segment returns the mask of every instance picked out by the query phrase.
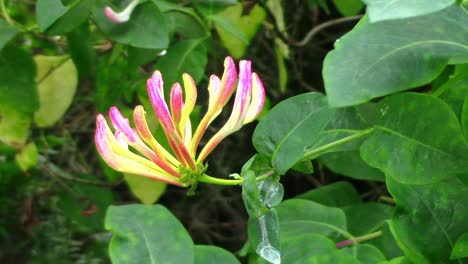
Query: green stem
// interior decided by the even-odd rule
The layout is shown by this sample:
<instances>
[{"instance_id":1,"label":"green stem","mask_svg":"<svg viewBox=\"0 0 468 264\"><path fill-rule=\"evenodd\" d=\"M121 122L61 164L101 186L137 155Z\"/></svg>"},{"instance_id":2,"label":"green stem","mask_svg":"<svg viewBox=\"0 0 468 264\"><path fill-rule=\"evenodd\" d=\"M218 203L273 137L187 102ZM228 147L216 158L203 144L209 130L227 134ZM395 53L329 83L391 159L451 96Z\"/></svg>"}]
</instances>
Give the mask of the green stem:
<instances>
[{"instance_id":1,"label":"green stem","mask_svg":"<svg viewBox=\"0 0 468 264\"><path fill-rule=\"evenodd\" d=\"M356 237L342 241L336 244L336 247L339 248L347 246L353 244L367 241L373 239L382 235L382 231L380 229L379 231L365 235L357 237Z\"/></svg>"},{"instance_id":2,"label":"green stem","mask_svg":"<svg viewBox=\"0 0 468 264\"><path fill-rule=\"evenodd\" d=\"M212 177L208 175L204 174L198 178L198 181L201 182L219 185L240 185L242 184L244 180L243 178L237 179L224 179ZM274 174L274 173L273 169L257 177L256 180L258 182L265 180L265 179Z\"/></svg>"},{"instance_id":3,"label":"green stem","mask_svg":"<svg viewBox=\"0 0 468 264\"><path fill-rule=\"evenodd\" d=\"M14 26L15 24L9 15L6 9L5 0L0 0L0 6L2 14L2 15L6 21L9 25Z\"/></svg>"},{"instance_id":4,"label":"green stem","mask_svg":"<svg viewBox=\"0 0 468 264\"><path fill-rule=\"evenodd\" d=\"M373 132L374 128L370 128L370 129L363 130L347 137L338 140L333 142L317 148L309 151L305 153L301 161L305 161L309 160L313 157L326 151L333 148L344 144L354 140L365 136Z\"/></svg>"}]
</instances>

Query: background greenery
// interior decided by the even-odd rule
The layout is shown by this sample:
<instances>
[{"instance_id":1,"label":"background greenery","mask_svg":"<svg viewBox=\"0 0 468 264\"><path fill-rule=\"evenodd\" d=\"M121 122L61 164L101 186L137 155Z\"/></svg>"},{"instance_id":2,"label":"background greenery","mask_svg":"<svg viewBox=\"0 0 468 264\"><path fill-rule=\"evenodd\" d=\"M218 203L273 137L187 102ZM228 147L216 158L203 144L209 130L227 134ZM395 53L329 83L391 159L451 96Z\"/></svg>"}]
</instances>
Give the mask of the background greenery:
<instances>
[{"instance_id":1,"label":"background greenery","mask_svg":"<svg viewBox=\"0 0 468 264\"><path fill-rule=\"evenodd\" d=\"M239 1L231 0L141 1L126 24L113 24L103 15L106 4L120 11L128 2L99 0L0 0L2 17L0 29L0 263L110 263L131 263L139 257L139 263L265 263L265 259L275 262L279 251L283 263L466 263L468 254L468 170L468 16L462 0L394 1L393 6L377 0ZM95 116L116 104L126 116L137 103L150 109L144 82L156 68L162 72L167 88L187 71L198 84L201 103L207 98L206 88L209 74L222 74L222 60L227 56L251 59L266 88L267 104L258 124L249 125L225 140L208 158L209 174L220 178L239 171L246 181L241 188L200 184L194 196L186 196L186 190L132 175L117 173L105 165L97 154L93 140ZM259 185L255 177L269 171L274 174ZM339 243L356 239L362 243L342 248ZM202 104L192 118L196 121L207 105ZM155 134L163 136L155 121L151 126ZM148 110L148 120L155 120L155 115Z\"/></svg>"}]
</instances>

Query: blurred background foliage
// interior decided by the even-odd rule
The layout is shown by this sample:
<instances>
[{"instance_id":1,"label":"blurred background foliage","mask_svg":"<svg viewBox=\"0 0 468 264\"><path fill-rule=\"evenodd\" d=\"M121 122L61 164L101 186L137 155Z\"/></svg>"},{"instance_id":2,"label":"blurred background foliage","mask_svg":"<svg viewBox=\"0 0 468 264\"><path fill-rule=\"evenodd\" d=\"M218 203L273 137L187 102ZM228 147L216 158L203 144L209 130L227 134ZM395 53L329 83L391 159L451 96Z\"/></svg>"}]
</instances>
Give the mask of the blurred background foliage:
<instances>
[{"instance_id":1,"label":"blurred background foliage","mask_svg":"<svg viewBox=\"0 0 468 264\"><path fill-rule=\"evenodd\" d=\"M103 229L103 218L109 204L161 203L168 207L183 223L197 244L215 244L232 251L239 251L246 239L246 215L239 188L200 185L195 197L187 196L185 190L131 175L123 175L107 167L98 156L93 141L95 115L116 104L128 116L136 104L144 104L155 135L161 134L146 94L145 80L158 68L164 76L166 90L186 72L192 75L198 85L200 102L206 102L208 74L221 74L223 57L246 58L253 60L253 68L264 81L268 98L265 110L285 98L309 91L324 91L321 76L323 58L338 38L353 27L363 12L363 3L358 0L329 0L287 1L273 0L243 1L229 0L141 1L126 24L112 24L104 15L104 7L110 5L116 10L122 10L129 1L85 0L0 0L2 17L0 24L0 263L108 263L107 245L110 234ZM240 171L241 166L255 153L251 141L254 125L249 125L223 142L208 161L210 175L226 177L231 173ZM324 184L338 180L339 176L315 161L315 178L309 174L311 168L301 168L307 173L293 172L284 181L287 198ZM379 182L361 182L357 187L365 199L374 200L386 191ZM330 157L326 162L334 172L341 173L332 166L337 163ZM203 112L206 106L202 104L196 113Z\"/></svg>"}]
</instances>

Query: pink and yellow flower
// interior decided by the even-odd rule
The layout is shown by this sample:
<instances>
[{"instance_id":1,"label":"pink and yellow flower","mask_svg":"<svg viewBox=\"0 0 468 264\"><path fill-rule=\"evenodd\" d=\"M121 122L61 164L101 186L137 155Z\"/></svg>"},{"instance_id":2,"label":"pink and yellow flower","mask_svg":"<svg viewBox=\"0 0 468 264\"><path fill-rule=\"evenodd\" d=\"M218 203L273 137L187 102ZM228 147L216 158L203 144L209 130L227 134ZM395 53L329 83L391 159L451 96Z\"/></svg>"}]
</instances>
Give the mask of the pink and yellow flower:
<instances>
[{"instance_id":1,"label":"pink and yellow flower","mask_svg":"<svg viewBox=\"0 0 468 264\"><path fill-rule=\"evenodd\" d=\"M173 85L170 94L169 107L164 98L163 81L160 71L155 71L152 76L147 82L147 88L150 100L159 122L163 129L171 150L166 150L151 133L146 120L144 108L140 105L134 109L133 118L135 127L131 127L129 120L122 116L118 108L114 106L110 108L109 114L114 133L110 129L103 114L97 114L95 140L98 151L106 163L117 171L137 174L157 180L180 186L188 186L197 183L196 176L204 174L204 160L224 138L240 129L244 125L256 119L263 106L265 98L265 92L261 81L257 74L251 72L251 62L246 60L239 61L239 75L232 58L226 57L224 64L224 72L221 80L216 75L211 75L208 87L209 99L207 111L201 120L196 129L192 129L190 115L195 107L197 96L197 89L191 75L183 74L183 90L179 82ZM236 89L233 107L230 117L221 129L210 138L204 146L200 148L199 144L209 126L221 112L233 94ZM189 180L186 175L191 175Z\"/></svg>"}]
</instances>

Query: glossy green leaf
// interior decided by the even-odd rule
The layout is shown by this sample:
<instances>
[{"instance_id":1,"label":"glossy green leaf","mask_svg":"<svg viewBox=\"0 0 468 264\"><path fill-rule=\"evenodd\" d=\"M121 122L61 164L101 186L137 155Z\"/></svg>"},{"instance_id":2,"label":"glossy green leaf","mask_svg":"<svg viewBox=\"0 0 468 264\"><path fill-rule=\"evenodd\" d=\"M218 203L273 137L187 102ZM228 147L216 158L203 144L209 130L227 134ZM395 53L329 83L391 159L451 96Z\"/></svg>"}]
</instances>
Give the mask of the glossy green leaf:
<instances>
[{"instance_id":1,"label":"glossy green leaf","mask_svg":"<svg viewBox=\"0 0 468 264\"><path fill-rule=\"evenodd\" d=\"M205 69L207 64L207 50L203 39L195 39L193 40L189 40L181 41L169 48L166 54L157 61L155 68L161 71L164 81L166 95L170 90L170 89L175 82L180 82L182 85L182 77L183 73L187 73L191 75L196 83L197 83L201 80L205 73Z\"/></svg>"},{"instance_id":2,"label":"glossy green leaf","mask_svg":"<svg viewBox=\"0 0 468 264\"><path fill-rule=\"evenodd\" d=\"M134 10L128 22L120 24L116 24L108 20L103 11L106 5L110 5L108 1L99 1L94 7L93 11L94 19L101 30L112 39L120 43L142 48L157 49L166 49L169 44L169 34L166 20L155 4L151 2L146 2L138 5Z\"/></svg>"},{"instance_id":3,"label":"glossy green leaf","mask_svg":"<svg viewBox=\"0 0 468 264\"><path fill-rule=\"evenodd\" d=\"M362 202L358 193L351 183L342 181L344 182L337 182L314 189L295 197L299 199L305 199L313 201L321 204L326 206L335 207L342 207L351 205Z\"/></svg>"},{"instance_id":4,"label":"glossy green leaf","mask_svg":"<svg viewBox=\"0 0 468 264\"><path fill-rule=\"evenodd\" d=\"M38 152L35 142L31 142L26 145L17 153L15 158L20 168L24 171L26 171L33 167L37 164L38 160Z\"/></svg>"},{"instance_id":5,"label":"glossy green leaf","mask_svg":"<svg viewBox=\"0 0 468 264\"><path fill-rule=\"evenodd\" d=\"M393 235L390 230L389 225L389 221L386 221L384 225L383 225L381 229L382 233L380 236L369 241L367 242L370 244L375 246L381 250L387 258L388 259L392 259L404 255L402 251L399 247Z\"/></svg>"},{"instance_id":6,"label":"glossy green leaf","mask_svg":"<svg viewBox=\"0 0 468 264\"><path fill-rule=\"evenodd\" d=\"M467 143L463 136L458 120L447 104L440 100L429 95L412 93L403 93L390 96L379 102L376 106L378 110L377 116L368 117L375 121L376 131L361 145L361 156L370 166L375 167L383 171L387 177L391 177L403 183L422 184L435 182L450 177L467 170L466 163L468 159L468 148Z\"/></svg>"},{"instance_id":7,"label":"glossy green leaf","mask_svg":"<svg viewBox=\"0 0 468 264\"><path fill-rule=\"evenodd\" d=\"M224 249L215 246L195 245L194 248L194 264L221 264L219 263L226 264L240 264L240 262L236 259L234 255Z\"/></svg>"},{"instance_id":8,"label":"glossy green leaf","mask_svg":"<svg viewBox=\"0 0 468 264\"><path fill-rule=\"evenodd\" d=\"M193 248L193 242L181 223L165 207L158 205L149 206L145 205L126 205L124 206L112 206L108 209L105 223L105 227L113 233L109 248L109 252L112 263L117 264L123 263L160 264L169 264L194 263Z\"/></svg>"},{"instance_id":9,"label":"glossy green leaf","mask_svg":"<svg viewBox=\"0 0 468 264\"><path fill-rule=\"evenodd\" d=\"M320 157L320 161L324 163L330 170L336 173L356 179L365 180L381 181L385 181L385 177L383 173L379 170L371 167L361 159L359 151L344 151L340 152L327 153Z\"/></svg>"},{"instance_id":10,"label":"glossy green leaf","mask_svg":"<svg viewBox=\"0 0 468 264\"><path fill-rule=\"evenodd\" d=\"M31 117L33 112L37 107L37 98L34 79L35 75L35 65L31 55L18 47L10 46L5 46L0 53L0 141L10 145L19 147L25 143L28 136Z\"/></svg>"},{"instance_id":11,"label":"glossy green leaf","mask_svg":"<svg viewBox=\"0 0 468 264\"><path fill-rule=\"evenodd\" d=\"M36 13L39 29L49 35L58 35L70 32L84 22L89 16L91 8L92 2L91 0L74 1L65 7L61 1L51 0L38 0L36 6Z\"/></svg>"},{"instance_id":12,"label":"glossy green leaf","mask_svg":"<svg viewBox=\"0 0 468 264\"><path fill-rule=\"evenodd\" d=\"M17 30L6 22L5 20L0 20L0 52L6 44L7 43L17 34Z\"/></svg>"},{"instance_id":13,"label":"glossy green leaf","mask_svg":"<svg viewBox=\"0 0 468 264\"><path fill-rule=\"evenodd\" d=\"M468 233L465 233L459 237L456 241L454 246L453 247L451 252L450 259L468 258Z\"/></svg>"},{"instance_id":14,"label":"glossy green leaf","mask_svg":"<svg viewBox=\"0 0 468 264\"><path fill-rule=\"evenodd\" d=\"M131 192L136 197L144 204L150 205L155 203L164 193L166 189L167 184L163 182L153 180L149 178L144 177L137 175L128 174L124 174L125 181L128 185Z\"/></svg>"},{"instance_id":15,"label":"glossy green leaf","mask_svg":"<svg viewBox=\"0 0 468 264\"><path fill-rule=\"evenodd\" d=\"M381 0L362 0L367 6L367 12L371 22L375 22L384 20L409 18L412 17L419 16L439 11L448 7L456 2L455 0L436 0L429 2L425 0L414 0L410 1L406 0L395 0L391 1Z\"/></svg>"},{"instance_id":16,"label":"glossy green leaf","mask_svg":"<svg viewBox=\"0 0 468 264\"><path fill-rule=\"evenodd\" d=\"M402 257L399 257L392 259L388 261L379 262L378 264L413 264L412 262L408 260L409 259L404 256L400 256Z\"/></svg>"},{"instance_id":17,"label":"glossy green leaf","mask_svg":"<svg viewBox=\"0 0 468 264\"><path fill-rule=\"evenodd\" d=\"M249 217L257 218L263 214L267 211L263 204L262 204L260 200L260 196L256 180L256 174L252 171L247 171L243 176L244 180L242 184L242 196L244 203L246 209Z\"/></svg>"},{"instance_id":18,"label":"glossy green leaf","mask_svg":"<svg viewBox=\"0 0 468 264\"><path fill-rule=\"evenodd\" d=\"M286 100L280 103L271 110L268 114L256 127L253 137L253 143L258 152L267 156L271 157L272 163L275 169L279 174L283 174L296 163L302 159L306 149L313 144L319 137L320 133L328 123L334 114L334 110L329 109L325 97L317 93L307 93Z\"/></svg>"},{"instance_id":19,"label":"glossy green leaf","mask_svg":"<svg viewBox=\"0 0 468 264\"><path fill-rule=\"evenodd\" d=\"M362 9L363 9L364 5L361 1L362 0L333 0L333 2L338 11L344 16L351 16L359 14Z\"/></svg>"},{"instance_id":20,"label":"glossy green leaf","mask_svg":"<svg viewBox=\"0 0 468 264\"><path fill-rule=\"evenodd\" d=\"M343 248L342 250L352 256L353 256L363 264L374 264L383 261L387 260L386 259L382 252L377 248L371 245L367 244L358 244L352 247Z\"/></svg>"},{"instance_id":21,"label":"glossy green leaf","mask_svg":"<svg viewBox=\"0 0 468 264\"><path fill-rule=\"evenodd\" d=\"M387 180L387 187L397 203L397 209L390 223L391 230L399 245L409 259L416 263L448 263L451 250L453 247L457 238L468 231L468 205L465 201L468 196L468 188L456 178L452 178L444 181L428 185L409 185L401 184L389 177Z\"/></svg>"},{"instance_id":22,"label":"glossy green leaf","mask_svg":"<svg viewBox=\"0 0 468 264\"><path fill-rule=\"evenodd\" d=\"M217 31L223 44L232 56L237 59L242 57L245 53L251 41L255 36L266 16L265 11L259 5L255 5L248 14L243 15L243 4L238 4L233 6L232 6L225 9L220 13L210 16L210 18L214 23Z\"/></svg>"},{"instance_id":23,"label":"glossy green leaf","mask_svg":"<svg viewBox=\"0 0 468 264\"><path fill-rule=\"evenodd\" d=\"M310 201L301 199L290 199L281 203L276 209L278 213L280 221L280 236L282 240L288 239L305 234L306 233L323 235L333 239L350 236L346 230L346 218L342 209L329 207Z\"/></svg>"},{"instance_id":24,"label":"glossy green leaf","mask_svg":"<svg viewBox=\"0 0 468 264\"><path fill-rule=\"evenodd\" d=\"M37 67L37 73L36 78L39 100L39 109L35 112L34 119L36 124L40 127L47 127L56 123L64 114L70 105L76 92L78 81L78 74L75 66L70 58L66 56L48 56L38 55L34 57Z\"/></svg>"},{"instance_id":25,"label":"glossy green leaf","mask_svg":"<svg viewBox=\"0 0 468 264\"><path fill-rule=\"evenodd\" d=\"M328 53L324 62L323 75L325 87L330 105L335 106L346 106L360 104L371 99L426 84L438 76L452 57L462 58L468 56L468 47L467 28L462 26L468 24L468 14L460 7L454 6L442 11L423 16L401 20L388 21L371 24L365 16L354 29L336 42L334 50Z\"/></svg>"}]
</instances>

